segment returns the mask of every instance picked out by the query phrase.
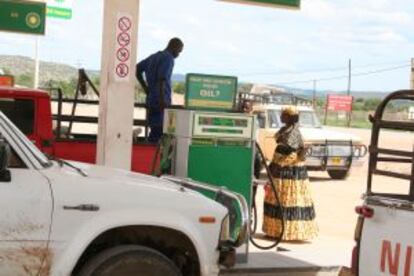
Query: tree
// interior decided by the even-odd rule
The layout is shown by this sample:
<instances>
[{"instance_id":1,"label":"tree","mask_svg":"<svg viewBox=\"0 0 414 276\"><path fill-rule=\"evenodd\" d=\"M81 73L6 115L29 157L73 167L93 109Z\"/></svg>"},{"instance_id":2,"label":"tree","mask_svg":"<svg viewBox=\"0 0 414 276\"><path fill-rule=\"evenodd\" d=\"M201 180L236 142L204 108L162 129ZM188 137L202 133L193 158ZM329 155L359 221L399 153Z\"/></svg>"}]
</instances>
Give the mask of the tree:
<instances>
[{"instance_id":1,"label":"tree","mask_svg":"<svg viewBox=\"0 0 414 276\"><path fill-rule=\"evenodd\" d=\"M365 99L363 108L366 112L367 111L375 110L380 103L381 103L381 99L377 98L375 98Z\"/></svg>"},{"instance_id":2,"label":"tree","mask_svg":"<svg viewBox=\"0 0 414 276\"><path fill-rule=\"evenodd\" d=\"M25 87L33 87L34 83L34 80L32 75L26 74L21 74L23 75L18 75L16 78L16 85L22 86Z\"/></svg>"},{"instance_id":3,"label":"tree","mask_svg":"<svg viewBox=\"0 0 414 276\"><path fill-rule=\"evenodd\" d=\"M176 93L180 94L184 94L185 92L185 86L184 82L175 82L173 85L173 91Z\"/></svg>"}]
</instances>

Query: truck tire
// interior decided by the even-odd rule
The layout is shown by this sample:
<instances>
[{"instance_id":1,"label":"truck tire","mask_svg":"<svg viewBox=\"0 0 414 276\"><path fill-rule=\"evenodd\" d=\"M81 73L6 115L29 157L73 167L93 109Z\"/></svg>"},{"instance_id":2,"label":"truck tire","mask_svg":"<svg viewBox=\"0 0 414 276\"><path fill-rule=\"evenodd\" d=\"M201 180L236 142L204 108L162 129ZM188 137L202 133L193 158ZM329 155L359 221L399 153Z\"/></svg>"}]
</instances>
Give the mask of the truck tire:
<instances>
[{"instance_id":1,"label":"truck tire","mask_svg":"<svg viewBox=\"0 0 414 276\"><path fill-rule=\"evenodd\" d=\"M88 261L80 271L79 276L125 276L129 275L152 276L162 275L181 276L182 274L172 261L164 255L157 251L147 247L132 245L126 245L124 246L117 246L103 251Z\"/></svg>"},{"instance_id":2,"label":"truck tire","mask_svg":"<svg viewBox=\"0 0 414 276\"><path fill-rule=\"evenodd\" d=\"M349 169L345 170L329 170L327 171L329 175L332 179L339 180L343 180L347 178L349 174Z\"/></svg>"}]
</instances>

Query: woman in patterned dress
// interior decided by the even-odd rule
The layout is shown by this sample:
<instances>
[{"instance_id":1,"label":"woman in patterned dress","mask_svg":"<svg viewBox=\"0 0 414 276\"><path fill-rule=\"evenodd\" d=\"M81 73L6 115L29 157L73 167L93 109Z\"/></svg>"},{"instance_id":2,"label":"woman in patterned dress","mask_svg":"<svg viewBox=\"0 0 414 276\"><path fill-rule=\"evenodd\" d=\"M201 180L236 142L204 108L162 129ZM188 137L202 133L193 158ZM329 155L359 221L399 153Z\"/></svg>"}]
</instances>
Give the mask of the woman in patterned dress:
<instances>
[{"instance_id":1,"label":"woman in patterned dress","mask_svg":"<svg viewBox=\"0 0 414 276\"><path fill-rule=\"evenodd\" d=\"M264 207L264 213L263 230L266 235L275 238L279 238L282 230L282 214L281 210L283 210L284 226L284 231L282 239L286 241L299 241L310 240L316 237L318 233L315 217L314 205L311 196L307 171L304 165L304 146L298 123L298 113L294 107L288 107L282 110L281 120L285 125L276 133L275 137L277 145L270 168L272 175L275 187L278 193L279 201L275 198L270 186L266 189Z\"/></svg>"}]
</instances>

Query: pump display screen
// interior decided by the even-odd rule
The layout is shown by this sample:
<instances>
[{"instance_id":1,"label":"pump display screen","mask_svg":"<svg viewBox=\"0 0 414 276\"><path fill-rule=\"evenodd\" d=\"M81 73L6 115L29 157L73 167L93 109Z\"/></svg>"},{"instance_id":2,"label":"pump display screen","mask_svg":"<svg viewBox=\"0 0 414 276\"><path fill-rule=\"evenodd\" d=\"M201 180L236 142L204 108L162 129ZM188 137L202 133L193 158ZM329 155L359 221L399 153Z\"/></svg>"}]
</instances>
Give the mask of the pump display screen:
<instances>
[{"instance_id":1,"label":"pump display screen","mask_svg":"<svg viewBox=\"0 0 414 276\"><path fill-rule=\"evenodd\" d=\"M243 119L237 118L236 119L232 118L209 117L199 117L199 125L212 126L218 126L237 127L247 127L248 125L248 121L247 119Z\"/></svg>"},{"instance_id":2,"label":"pump display screen","mask_svg":"<svg viewBox=\"0 0 414 276\"><path fill-rule=\"evenodd\" d=\"M234 115L207 113L195 113L193 135L201 137L214 137L221 138L219 137L230 138L236 138L251 139L253 131L253 116L249 115L240 114Z\"/></svg>"}]
</instances>

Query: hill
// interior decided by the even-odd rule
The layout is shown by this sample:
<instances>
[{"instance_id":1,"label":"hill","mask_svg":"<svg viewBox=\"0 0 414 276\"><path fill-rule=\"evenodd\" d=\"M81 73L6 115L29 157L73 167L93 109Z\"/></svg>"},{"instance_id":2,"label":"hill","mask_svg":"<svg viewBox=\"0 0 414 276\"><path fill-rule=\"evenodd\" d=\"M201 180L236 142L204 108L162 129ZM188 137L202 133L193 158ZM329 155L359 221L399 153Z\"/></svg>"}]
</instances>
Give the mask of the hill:
<instances>
[{"instance_id":1,"label":"hill","mask_svg":"<svg viewBox=\"0 0 414 276\"><path fill-rule=\"evenodd\" d=\"M33 77L35 64L33 59L25 56L20 56L0 55L0 68L6 73L14 75L18 80L23 78L27 80L23 84L30 83ZM77 68L66 64L40 61L40 84L41 86L50 81L61 82L74 82L77 78ZM352 91L352 95L356 98L382 98L386 92L380 92L370 91L366 92L362 91ZM273 85L273 86L282 88L299 96L303 96L309 98L313 96L313 91L308 89L299 89L290 87ZM347 94L343 91L325 91L317 90L316 94L318 98L325 98L327 94ZM185 82L185 74L175 74L171 77L174 82ZM88 75L92 78L99 77L99 70L87 70ZM244 87L251 87L252 84L245 82L239 84Z\"/></svg>"},{"instance_id":2,"label":"hill","mask_svg":"<svg viewBox=\"0 0 414 276\"><path fill-rule=\"evenodd\" d=\"M52 79L57 81L61 80L65 81L69 81L77 76L77 69L71 66L63 64L48 62L40 61L40 82L44 82ZM7 73L11 74L15 76L24 75L33 75L35 64L34 60L30 58L22 56L8 56L0 55L0 68Z\"/></svg>"}]
</instances>

